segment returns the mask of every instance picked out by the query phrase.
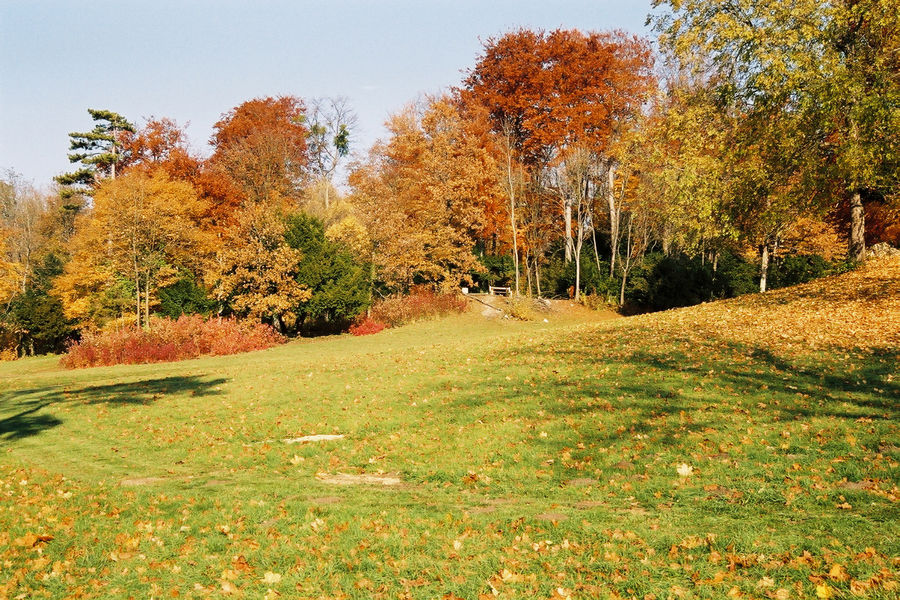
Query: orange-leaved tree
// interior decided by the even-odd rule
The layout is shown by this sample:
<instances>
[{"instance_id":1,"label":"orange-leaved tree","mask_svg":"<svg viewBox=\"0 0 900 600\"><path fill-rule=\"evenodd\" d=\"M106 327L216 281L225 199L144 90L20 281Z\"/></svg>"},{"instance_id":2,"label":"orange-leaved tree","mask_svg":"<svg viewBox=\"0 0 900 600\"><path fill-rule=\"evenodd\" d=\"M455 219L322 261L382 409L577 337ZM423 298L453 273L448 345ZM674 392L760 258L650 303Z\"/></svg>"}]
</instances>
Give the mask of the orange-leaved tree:
<instances>
[{"instance_id":1,"label":"orange-leaved tree","mask_svg":"<svg viewBox=\"0 0 900 600\"><path fill-rule=\"evenodd\" d=\"M389 119L390 139L374 147L367 162L354 170L350 179L354 192L350 199L364 218L374 246L373 260L379 281L391 289L406 289L415 281L429 282L448 289L458 287L478 265L473 252L474 241L484 228L484 207L499 193L492 174L496 167L492 158L449 99L439 97L420 112L412 105Z\"/></svg>"},{"instance_id":2,"label":"orange-leaved tree","mask_svg":"<svg viewBox=\"0 0 900 600\"><path fill-rule=\"evenodd\" d=\"M482 55L463 83L459 96L464 105L487 111L493 130L500 140L501 157L508 167L500 173L510 201L510 212L518 211L521 216L547 216L542 204L546 202L547 170L569 160L573 163L561 170L566 176L556 178L559 198L567 259L572 259L575 247L572 231L573 213L587 211L578 202L603 191L611 201L616 161L612 144L628 128L654 86L652 53L647 41L620 31L583 33L575 30L535 31L521 29L487 41ZM521 221L521 228L533 232L531 245L538 254L550 241L545 235L535 236L536 232L553 233L540 222ZM532 180L530 185L515 184L524 172ZM518 222L513 218L510 222L516 247ZM612 238L618 238L618 219L612 219ZM609 175L604 178L594 177L600 166ZM536 273L541 256L533 256L533 268ZM612 204L611 216L618 214Z\"/></svg>"},{"instance_id":3,"label":"orange-leaved tree","mask_svg":"<svg viewBox=\"0 0 900 600\"><path fill-rule=\"evenodd\" d=\"M186 133L174 120L167 118L150 118L142 128L133 132L124 132L121 137L123 158L120 164L121 170L138 169L146 173L158 170L164 172L172 179L189 181L196 185L201 162L189 149Z\"/></svg>"},{"instance_id":4,"label":"orange-leaved tree","mask_svg":"<svg viewBox=\"0 0 900 600\"><path fill-rule=\"evenodd\" d=\"M245 204L263 202L276 196L282 198L298 198L307 175L307 140L308 132L303 102L298 98L289 96L260 98L244 102L227 113L214 125L215 131L210 140L214 152L206 167L207 186L213 193L213 200L222 206L223 218Z\"/></svg>"}]
</instances>

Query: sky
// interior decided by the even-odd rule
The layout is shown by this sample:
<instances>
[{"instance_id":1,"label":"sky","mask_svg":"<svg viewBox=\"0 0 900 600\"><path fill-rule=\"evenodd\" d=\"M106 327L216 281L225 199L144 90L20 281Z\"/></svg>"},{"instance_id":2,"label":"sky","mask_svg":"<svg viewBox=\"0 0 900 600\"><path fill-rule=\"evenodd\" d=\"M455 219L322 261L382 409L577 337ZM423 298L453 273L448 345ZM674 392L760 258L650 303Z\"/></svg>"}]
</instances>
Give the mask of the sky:
<instances>
[{"instance_id":1,"label":"sky","mask_svg":"<svg viewBox=\"0 0 900 600\"><path fill-rule=\"evenodd\" d=\"M651 0L317 0L251 1L215 0L91 0L87 1L0 0L0 169L12 169L37 186L48 188L54 176L73 169L67 159L69 132L93 129L87 108L114 110L140 127L150 117L168 117L186 126L192 147L202 155L209 155L208 139L221 115L244 101L259 97L287 95L306 97L346 96L360 119L354 150L364 152L376 139L383 136L386 117L426 94L435 94L459 84L488 39L521 27L533 29L577 28L586 31L620 29L651 37L645 22Z\"/></svg>"}]
</instances>

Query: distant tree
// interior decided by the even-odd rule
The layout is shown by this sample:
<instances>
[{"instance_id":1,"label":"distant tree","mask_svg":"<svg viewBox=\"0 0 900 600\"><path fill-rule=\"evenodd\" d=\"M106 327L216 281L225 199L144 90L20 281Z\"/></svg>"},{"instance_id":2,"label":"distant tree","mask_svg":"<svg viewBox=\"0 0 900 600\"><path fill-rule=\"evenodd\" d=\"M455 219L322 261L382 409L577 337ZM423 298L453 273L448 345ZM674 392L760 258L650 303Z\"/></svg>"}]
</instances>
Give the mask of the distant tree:
<instances>
[{"instance_id":1,"label":"distant tree","mask_svg":"<svg viewBox=\"0 0 900 600\"><path fill-rule=\"evenodd\" d=\"M369 160L350 175L354 192L350 199L364 220L374 247L374 260L379 281L390 289L406 289L415 283L427 283L454 289L480 266L473 253L474 240L483 229L484 209L488 197L497 194L494 159L470 130L449 99L437 99L420 114L413 106L392 117L388 123L391 139L372 150Z\"/></svg>"},{"instance_id":2,"label":"distant tree","mask_svg":"<svg viewBox=\"0 0 900 600\"><path fill-rule=\"evenodd\" d=\"M57 176L55 180L65 186L72 186L81 191L89 191L97 182L99 177L107 176L115 180L117 166L125 157L122 147L122 135L126 132L134 132L134 126L119 114L108 110L87 109L96 126L90 132L73 132L69 134L71 152L68 156L70 163L80 163L82 167L73 172Z\"/></svg>"},{"instance_id":3,"label":"distant tree","mask_svg":"<svg viewBox=\"0 0 900 600\"><path fill-rule=\"evenodd\" d=\"M720 95L763 127L768 124L781 129L786 120L796 123L801 144L791 135L786 143L799 151L792 155L786 150L773 153L777 157L790 156L791 170L780 169L785 163L776 164L772 176L796 175L799 194L819 193L820 203L831 206L835 198L819 192L830 189L850 203L849 253L854 259L865 257L863 197L897 194L900 148L896 130L900 117L900 17L896 0L850 0L834 2L819 0L733 2L729 0L654 0L654 6L666 5L666 9L654 16L662 47L692 66L715 69Z\"/></svg>"},{"instance_id":4,"label":"distant tree","mask_svg":"<svg viewBox=\"0 0 900 600\"><path fill-rule=\"evenodd\" d=\"M158 302L158 291L177 280L181 268L196 269L207 251L208 243L197 222L204 212L204 207L191 183L170 180L162 171L149 175L136 171L102 183L95 192L93 209L84 217L75 237L73 259L66 266L65 272L56 282L54 293L62 299L68 316L83 318L91 313L89 296L104 293L124 281L128 282L133 295L135 322L139 325L148 325L151 306Z\"/></svg>"},{"instance_id":5,"label":"distant tree","mask_svg":"<svg viewBox=\"0 0 900 600\"><path fill-rule=\"evenodd\" d=\"M568 181L574 173L570 167L566 178L548 178L547 169L565 161L567 155L579 157L577 162L582 163L587 149L613 182L617 161L612 150L613 144L638 113L654 83L651 51L647 41L621 32L583 33L575 30L535 31L521 29L487 41L482 55L465 80L460 96L464 105L480 107L487 111L494 133L501 138L507 168L500 173L510 199L510 213L517 209L522 218L521 227L527 238L524 249L532 267L525 272L539 281L537 270L545 248L549 247L555 229L548 225L548 184L554 179L557 183ZM573 220L577 199L587 197L581 192L590 180L582 178L580 183L558 187L553 195L560 199L559 219L564 232L566 261L576 259ZM611 184L604 188L609 206L612 244L611 263L614 267L621 211L616 206ZM517 201L512 200L515 186L510 185L515 170L528 173L531 181ZM511 228L516 231L521 226L511 218ZM513 169L513 155L522 166ZM598 168L580 169L585 174Z\"/></svg>"},{"instance_id":6,"label":"distant tree","mask_svg":"<svg viewBox=\"0 0 900 600\"><path fill-rule=\"evenodd\" d=\"M46 209L45 198L19 175L9 170L0 181L0 229L5 231L6 262L15 266L16 280L15 285L19 292L24 293L29 289L33 270L42 244L41 222Z\"/></svg>"},{"instance_id":7,"label":"distant tree","mask_svg":"<svg viewBox=\"0 0 900 600\"><path fill-rule=\"evenodd\" d=\"M324 206L327 211L330 207L330 198L334 177L342 160L349 156L353 134L357 126L358 120L347 99L343 97L334 98L317 98L310 101L307 116L309 130L308 143L310 166L313 176L321 182L324 195Z\"/></svg>"},{"instance_id":8,"label":"distant tree","mask_svg":"<svg viewBox=\"0 0 900 600\"><path fill-rule=\"evenodd\" d=\"M5 328L9 331L14 332L18 353L31 355L62 352L74 333L73 323L65 317L62 304L58 298L48 294L53 279L63 272L63 264L55 254L48 254L34 270L33 285L24 293L18 294L11 302L0 321L0 329Z\"/></svg>"},{"instance_id":9,"label":"distant tree","mask_svg":"<svg viewBox=\"0 0 900 600\"><path fill-rule=\"evenodd\" d=\"M167 118L150 118L141 129L122 133L121 140L124 157L121 165L123 169L139 169L147 173L158 170L165 172L170 178L196 182L200 167L200 160L191 154L185 132L175 121Z\"/></svg>"}]
</instances>

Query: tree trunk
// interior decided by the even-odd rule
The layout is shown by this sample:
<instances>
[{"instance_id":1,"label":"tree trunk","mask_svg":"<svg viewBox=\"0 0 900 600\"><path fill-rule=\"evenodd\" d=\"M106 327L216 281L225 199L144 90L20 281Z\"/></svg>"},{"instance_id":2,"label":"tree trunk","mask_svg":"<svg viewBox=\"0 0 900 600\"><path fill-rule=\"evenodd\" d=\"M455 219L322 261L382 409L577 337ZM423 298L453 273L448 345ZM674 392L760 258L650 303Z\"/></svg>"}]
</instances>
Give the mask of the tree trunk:
<instances>
[{"instance_id":1,"label":"tree trunk","mask_svg":"<svg viewBox=\"0 0 900 600\"><path fill-rule=\"evenodd\" d=\"M622 280L620 289L619 302L620 306L624 305L626 281L630 270L632 258L633 245L632 240L633 221L634 215L633 212L628 215L628 224L626 242L626 253L622 268Z\"/></svg>"},{"instance_id":2,"label":"tree trunk","mask_svg":"<svg viewBox=\"0 0 900 600\"><path fill-rule=\"evenodd\" d=\"M564 196L563 200L564 208L565 230L565 262L568 263L572 261L574 244L573 240L571 219L572 221L572 203L570 199Z\"/></svg>"},{"instance_id":3,"label":"tree trunk","mask_svg":"<svg viewBox=\"0 0 900 600\"><path fill-rule=\"evenodd\" d=\"M135 277L136 297L136 325L139 329L141 325L141 290L140 281L138 276L136 273Z\"/></svg>"},{"instance_id":4,"label":"tree trunk","mask_svg":"<svg viewBox=\"0 0 900 600\"><path fill-rule=\"evenodd\" d=\"M768 241L762 245L761 252L760 282L760 292L763 293L767 291L767 279L769 264L769 254Z\"/></svg>"},{"instance_id":5,"label":"tree trunk","mask_svg":"<svg viewBox=\"0 0 900 600\"><path fill-rule=\"evenodd\" d=\"M149 330L150 325L149 320L149 281L150 278L148 274L145 280L144 303L145 310L144 319L144 324L145 328Z\"/></svg>"},{"instance_id":6,"label":"tree trunk","mask_svg":"<svg viewBox=\"0 0 900 600\"><path fill-rule=\"evenodd\" d=\"M519 258L518 254L517 233L515 210L515 195L513 189L513 183L511 171L511 158L508 164L508 169L510 197L511 230L513 239L513 254L515 273L515 289L516 295L520 294Z\"/></svg>"},{"instance_id":7,"label":"tree trunk","mask_svg":"<svg viewBox=\"0 0 900 600\"><path fill-rule=\"evenodd\" d=\"M614 185L615 177L615 163L611 159L608 164L607 173L607 198L610 220L610 258L610 277L613 277L615 272L615 264L618 251L620 210L616 202Z\"/></svg>"},{"instance_id":8,"label":"tree trunk","mask_svg":"<svg viewBox=\"0 0 900 600\"><path fill-rule=\"evenodd\" d=\"M864 209L860 192L856 191L851 198L850 209L851 226L848 252L848 256L851 260L858 261L864 260L866 251L865 242L865 222Z\"/></svg>"},{"instance_id":9,"label":"tree trunk","mask_svg":"<svg viewBox=\"0 0 900 600\"><path fill-rule=\"evenodd\" d=\"M596 232L596 228L594 226L591 233L592 235L593 246L595 258L595 262L599 273L601 272L601 267L599 259L599 252L598 248Z\"/></svg>"},{"instance_id":10,"label":"tree trunk","mask_svg":"<svg viewBox=\"0 0 900 600\"><path fill-rule=\"evenodd\" d=\"M525 256L525 270L526 276L527 296L531 297L532 293L532 273L530 265L531 261L530 252L526 249Z\"/></svg>"},{"instance_id":11,"label":"tree trunk","mask_svg":"<svg viewBox=\"0 0 900 600\"><path fill-rule=\"evenodd\" d=\"M581 252L579 251L575 253L576 278L575 283L574 299L577 301L580 299L581 259Z\"/></svg>"}]
</instances>

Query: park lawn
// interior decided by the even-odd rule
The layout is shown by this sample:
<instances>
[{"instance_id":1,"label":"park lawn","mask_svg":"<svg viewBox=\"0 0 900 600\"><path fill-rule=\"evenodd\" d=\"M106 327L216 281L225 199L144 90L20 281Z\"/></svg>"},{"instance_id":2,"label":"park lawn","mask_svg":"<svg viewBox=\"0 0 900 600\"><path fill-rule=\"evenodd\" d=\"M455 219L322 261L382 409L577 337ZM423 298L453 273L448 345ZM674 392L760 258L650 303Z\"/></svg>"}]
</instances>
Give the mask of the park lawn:
<instances>
[{"instance_id":1,"label":"park lawn","mask_svg":"<svg viewBox=\"0 0 900 600\"><path fill-rule=\"evenodd\" d=\"M900 262L892 261L792 289L653 315L607 321L553 318L526 323L485 319L477 312L360 337L301 340L262 352L173 363L64 371L52 356L0 365L0 597L20 598L620 598L896 598L900 592L900 437L897 424L900 405ZM316 434L344 434L342 439L288 445L282 440Z\"/></svg>"}]
</instances>

